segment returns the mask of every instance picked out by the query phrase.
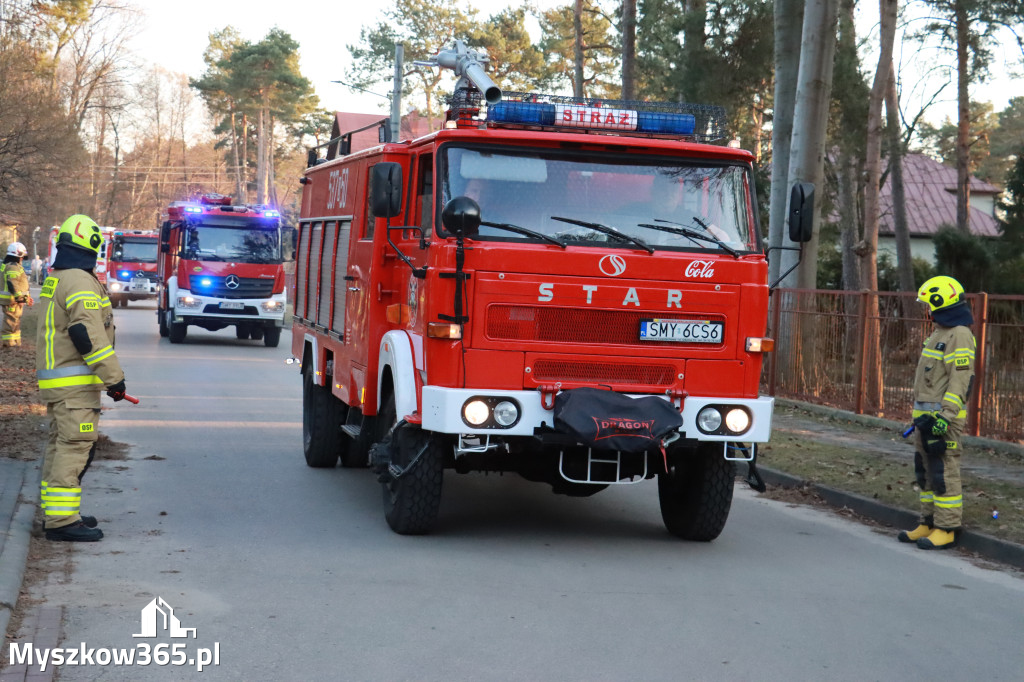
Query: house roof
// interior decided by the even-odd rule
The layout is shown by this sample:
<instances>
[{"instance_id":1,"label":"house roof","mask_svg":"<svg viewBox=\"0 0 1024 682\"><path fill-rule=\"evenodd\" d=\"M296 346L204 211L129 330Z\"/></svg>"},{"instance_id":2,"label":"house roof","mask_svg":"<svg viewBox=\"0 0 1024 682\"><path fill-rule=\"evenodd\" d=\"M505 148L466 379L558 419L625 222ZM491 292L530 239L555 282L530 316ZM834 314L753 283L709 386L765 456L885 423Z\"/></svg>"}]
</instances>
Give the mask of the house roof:
<instances>
[{"instance_id":1,"label":"house roof","mask_svg":"<svg viewBox=\"0 0 1024 682\"><path fill-rule=\"evenodd\" d=\"M336 112L335 124L332 133L332 139L342 134L368 126L372 126L388 116L380 114L367 114L347 112ZM356 133L352 137L352 144L350 154L379 145L377 127L371 127L366 130Z\"/></svg>"},{"instance_id":2,"label":"house roof","mask_svg":"<svg viewBox=\"0 0 1024 682\"><path fill-rule=\"evenodd\" d=\"M943 224L955 225L957 210L957 179L956 169L948 167L922 154L910 153L903 157L903 170L907 209L907 221L911 236L932 236ZM971 233L978 236L995 237L999 235L999 224L993 215L971 203L969 211L969 226ZM894 234L890 172L880 193L880 214L879 235L890 235ZM1002 190L971 176L970 187L972 196L984 195L995 197Z\"/></svg>"}]
</instances>

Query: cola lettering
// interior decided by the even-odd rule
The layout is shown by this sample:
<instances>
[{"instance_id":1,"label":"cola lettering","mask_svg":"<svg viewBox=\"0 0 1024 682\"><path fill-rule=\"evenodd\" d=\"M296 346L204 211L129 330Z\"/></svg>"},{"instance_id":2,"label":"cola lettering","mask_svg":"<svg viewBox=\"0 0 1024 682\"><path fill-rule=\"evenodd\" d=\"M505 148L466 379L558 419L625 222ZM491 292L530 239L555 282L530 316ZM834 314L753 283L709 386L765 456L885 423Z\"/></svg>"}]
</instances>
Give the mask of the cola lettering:
<instances>
[{"instance_id":1,"label":"cola lettering","mask_svg":"<svg viewBox=\"0 0 1024 682\"><path fill-rule=\"evenodd\" d=\"M695 260L689 263L686 268L684 273L686 277L690 277L708 279L714 276L713 261Z\"/></svg>"}]
</instances>

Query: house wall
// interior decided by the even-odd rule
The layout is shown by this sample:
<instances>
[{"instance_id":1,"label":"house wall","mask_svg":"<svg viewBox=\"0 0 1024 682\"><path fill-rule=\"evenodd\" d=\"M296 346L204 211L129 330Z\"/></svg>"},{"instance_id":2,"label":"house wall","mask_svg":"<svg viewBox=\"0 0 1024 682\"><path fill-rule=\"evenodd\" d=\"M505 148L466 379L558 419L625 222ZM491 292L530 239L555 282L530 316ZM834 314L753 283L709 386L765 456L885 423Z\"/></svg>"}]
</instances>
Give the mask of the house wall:
<instances>
[{"instance_id":1,"label":"house wall","mask_svg":"<svg viewBox=\"0 0 1024 682\"><path fill-rule=\"evenodd\" d=\"M935 266L935 252L933 240L929 238L916 238L912 237L910 240L912 258L920 258ZM890 236L879 236L878 243L878 254L888 253L890 258L893 263L897 263L897 250L895 238Z\"/></svg>"}]
</instances>

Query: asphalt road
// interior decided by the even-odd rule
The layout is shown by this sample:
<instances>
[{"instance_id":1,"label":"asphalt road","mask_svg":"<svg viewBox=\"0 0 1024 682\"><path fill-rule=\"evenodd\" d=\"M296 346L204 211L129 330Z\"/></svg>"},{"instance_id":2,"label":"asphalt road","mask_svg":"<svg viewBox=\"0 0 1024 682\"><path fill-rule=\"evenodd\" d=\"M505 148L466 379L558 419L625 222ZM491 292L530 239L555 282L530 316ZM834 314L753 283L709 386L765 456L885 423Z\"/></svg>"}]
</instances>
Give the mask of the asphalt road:
<instances>
[{"instance_id":1,"label":"asphalt road","mask_svg":"<svg viewBox=\"0 0 1024 682\"><path fill-rule=\"evenodd\" d=\"M105 411L100 429L116 440L133 444L128 461L102 462L85 480L84 508L99 516L107 537L100 543L74 547L73 581L43 587L36 596L66 609L64 647L117 648L184 642L182 659L195 658L199 649L219 647L219 663L198 674L190 666L64 666L60 680L673 680L1019 680L1024 678L1024 580L1013 574L980 568L952 554L927 553L827 512L761 499L740 484L725 533L712 544L680 543L663 531L654 483L613 487L588 500L558 497L515 476L447 475L440 521L434 536L404 538L389 531L384 520L379 486L368 471L309 469L301 454L301 393L297 368L284 363L290 343L286 332L278 349L192 328L184 346L158 339L153 308L118 309L118 353L126 367L128 392L142 399L141 405L118 404ZM158 595L171 606L182 627L198 629L196 639L144 639L140 611Z\"/></svg>"}]
</instances>

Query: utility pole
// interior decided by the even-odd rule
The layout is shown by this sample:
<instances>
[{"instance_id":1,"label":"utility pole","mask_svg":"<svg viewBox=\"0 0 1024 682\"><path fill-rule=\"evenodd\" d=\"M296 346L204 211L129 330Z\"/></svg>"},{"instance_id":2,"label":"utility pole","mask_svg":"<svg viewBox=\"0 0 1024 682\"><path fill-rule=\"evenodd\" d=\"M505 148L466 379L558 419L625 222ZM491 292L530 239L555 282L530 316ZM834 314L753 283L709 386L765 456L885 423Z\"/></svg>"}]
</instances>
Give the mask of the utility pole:
<instances>
[{"instance_id":1,"label":"utility pole","mask_svg":"<svg viewBox=\"0 0 1024 682\"><path fill-rule=\"evenodd\" d=\"M404 68L403 64L404 58L404 45L398 42L395 47L395 55L393 85L393 94L391 100L391 140L394 142L399 142L401 114L402 78Z\"/></svg>"}]
</instances>

